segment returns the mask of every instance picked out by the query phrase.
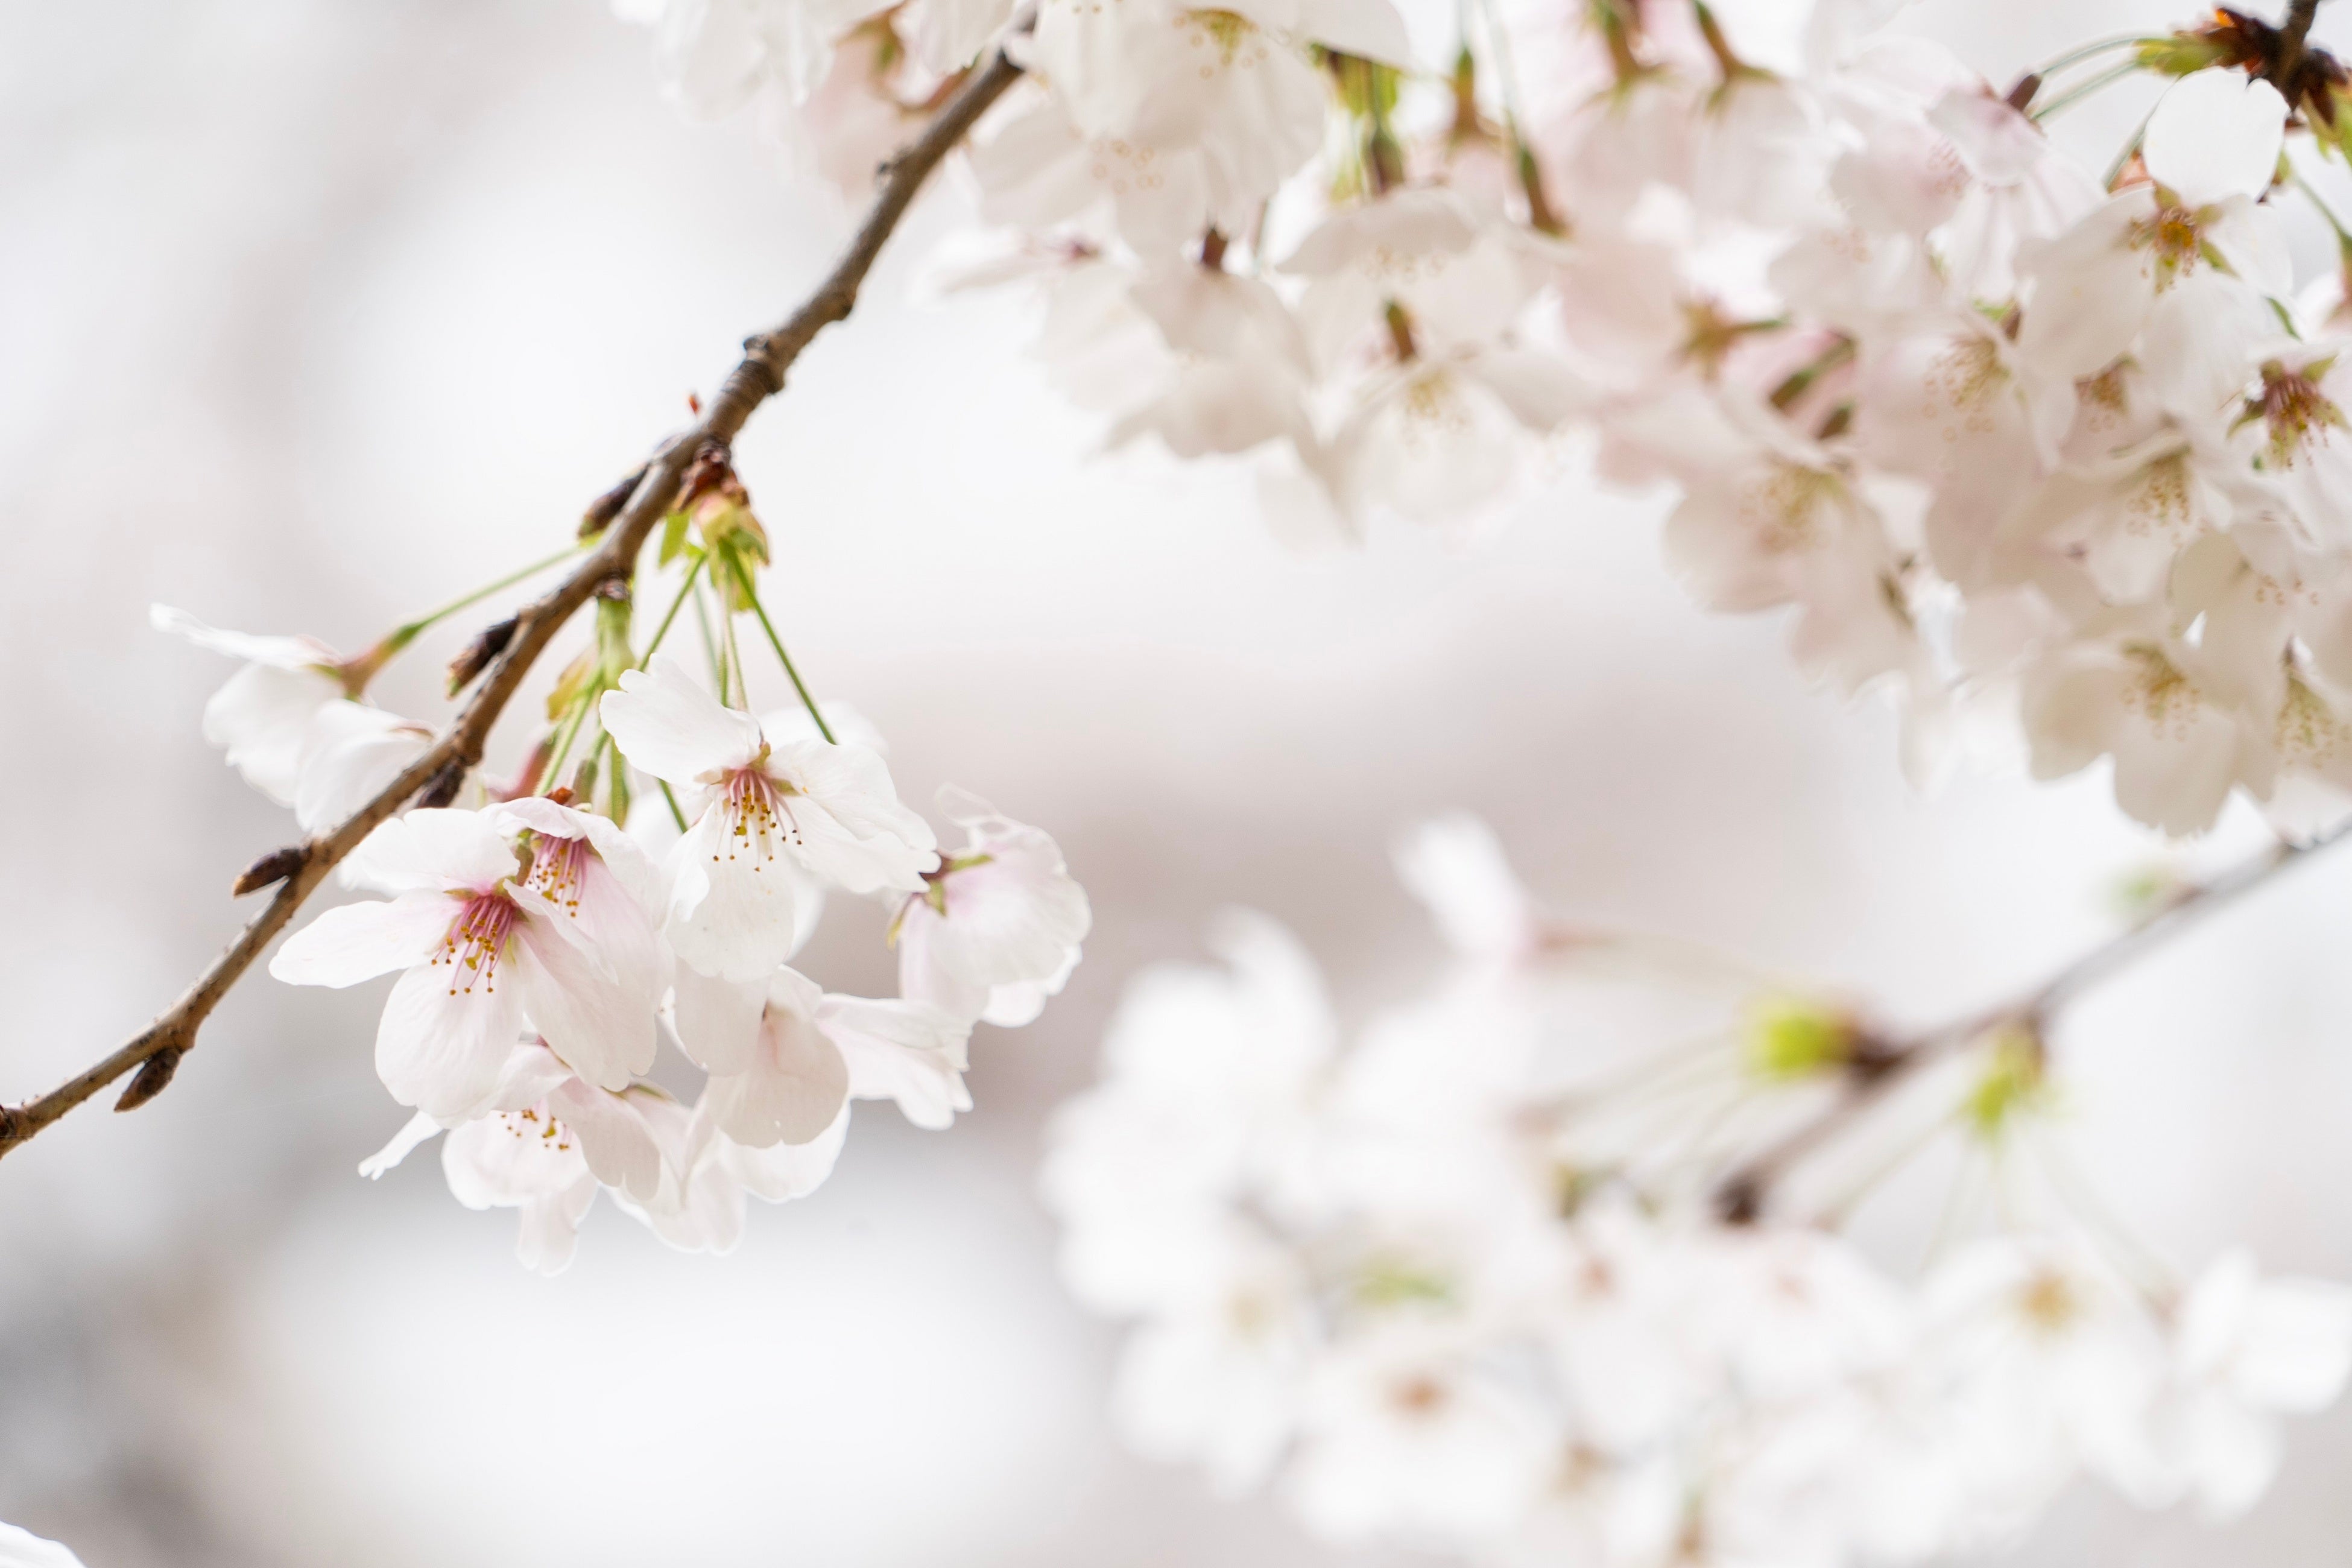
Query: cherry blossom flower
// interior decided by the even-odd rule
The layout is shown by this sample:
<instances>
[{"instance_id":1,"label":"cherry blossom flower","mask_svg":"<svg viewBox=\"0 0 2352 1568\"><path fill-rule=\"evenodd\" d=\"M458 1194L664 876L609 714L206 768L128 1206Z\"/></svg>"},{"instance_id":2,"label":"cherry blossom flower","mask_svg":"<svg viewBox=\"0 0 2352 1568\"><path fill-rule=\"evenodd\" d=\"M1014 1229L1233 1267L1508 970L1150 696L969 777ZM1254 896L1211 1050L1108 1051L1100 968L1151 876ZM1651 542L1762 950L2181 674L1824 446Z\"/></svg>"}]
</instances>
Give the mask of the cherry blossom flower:
<instances>
[{"instance_id":1,"label":"cherry blossom flower","mask_svg":"<svg viewBox=\"0 0 2352 1568\"><path fill-rule=\"evenodd\" d=\"M711 1073L701 1108L713 1127L747 1149L807 1143L826 1132L848 1099L894 1099L909 1120L923 1128L942 1129L971 1103L962 1082L970 1022L927 1003L831 995L793 970L780 967L763 987L749 987L686 972L679 974L674 999L675 1026L688 1054Z\"/></svg>"},{"instance_id":2,"label":"cherry blossom flower","mask_svg":"<svg viewBox=\"0 0 2352 1568\"><path fill-rule=\"evenodd\" d=\"M660 1190L651 1201L640 1202L619 1191L614 1195L621 1207L644 1221L667 1243L684 1251L726 1253L740 1245L749 1197L777 1204L809 1195L827 1179L845 1143L849 1118L845 1105L822 1132L806 1142L753 1149L734 1142L716 1126L705 1101L690 1112L674 1102L659 1101L645 1107L662 1141L666 1156Z\"/></svg>"},{"instance_id":3,"label":"cherry blossom flower","mask_svg":"<svg viewBox=\"0 0 2352 1568\"><path fill-rule=\"evenodd\" d=\"M447 1126L442 1164L453 1194L468 1208L512 1207L521 1211L518 1256L526 1268L551 1276L567 1267L575 1253L579 1226L600 1189L610 1187L641 1203L653 1200L662 1192L667 1163L647 1109L668 1099L651 1085L633 1085L616 1094L583 1082L542 1041L517 1045L504 1064L487 1113ZM377 1178L444 1128L444 1123L421 1112L381 1152L361 1165L362 1174Z\"/></svg>"},{"instance_id":4,"label":"cherry blossom flower","mask_svg":"<svg viewBox=\"0 0 2352 1568\"><path fill-rule=\"evenodd\" d=\"M1303 1446L1290 1478L1299 1510L1317 1533L1342 1542L1389 1533L1412 1539L1480 1542L1502 1535L1526 1511L1546 1478L1558 1441L1541 1407L1507 1381L1478 1367L1475 1342L1408 1313L1339 1341L1318 1368L1304 1419Z\"/></svg>"},{"instance_id":5,"label":"cherry blossom flower","mask_svg":"<svg viewBox=\"0 0 2352 1568\"><path fill-rule=\"evenodd\" d=\"M628 671L600 706L604 725L630 762L678 788L692 825L669 855L670 895L665 933L681 961L701 973L744 984L764 981L797 948L814 915L817 889L830 884L852 892L919 891L937 861L930 827L898 802L884 760L864 746L805 739L772 742L751 715L723 708L667 656L656 656L649 671Z\"/></svg>"},{"instance_id":6,"label":"cherry blossom flower","mask_svg":"<svg viewBox=\"0 0 2352 1568\"><path fill-rule=\"evenodd\" d=\"M967 846L925 877L925 889L902 902L891 931L898 952L900 994L958 1016L1011 1027L1034 1021L1050 996L1058 994L1076 963L1092 919L1084 889L1069 877L1059 848L1048 835L1003 816L979 797L949 787L940 793L940 810L967 832Z\"/></svg>"},{"instance_id":7,"label":"cherry blossom flower","mask_svg":"<svg viewBox=\"0 0 2352 1568\"><path fill-rule=\"evenodd\" d=\"M227 761L256 788L281 805L293 805L300 781L305 745L310 721L321 710L346 698L337 654L310 637L257 636L214 629L179 609L157 604L151 608L151 621L155 630L184 636L203 648L245 661L243 668L207 701L204 717L205 738L226 750Z\"/></svg>"},{"instance_id":8,"label":"cherry blossom flower","mask_svg":"<svg viewBox=\"0 0 2352 1568\"><path fill-rule=\"evenodd\" d=\"M2335 1403L2352 1371L2352 1289L2315 1280L2260 1278L2249 1255L2234 1250L2215 1260L2194 1285L2179 1310L2173 1342L2173 1368L2158 1411L2158 1440L2169 1478L2164 1489L2183 1489L2210 1518L2242 1513L2269 1487L2283 1457L2277 1414L2315 1412Z\"/></svg>"},{"instance_id":9,"label":"cherry blossom flower","mask_svg":"<svg viewBox=\"0 0 2352 1568\"><path fill-rule=\"evenodd\" d=\"M158 604L151 607L151 622L157 630L185 636L197 646L248 662L207 701L204 722L205 739L225 748L226 759L253 786L278 804L293 807L299 826L313 835L337 826L387 786L431 745L432 731L349 695L365 681L359 666L309 637L263 637L215 630L179 610Z\"/></svg>"},{"instance_id":10,"label":"cherry blossom flower","mask_svg":"<svg viewBox=\"0 0 2352 1568\"><path fill-rule=\"evenodd\" d=\"M487 813L423 808L381 826L352 858L357 883L394 897L330 910L288 941L269 964L272 974L291 984L348 986L394 970L403 972L385 1005L377 1037L377 1070L395 1098L446 1123L473 1117L490 1105L512 1044L529 1019L562 1059L592 1084L617 1090L652 1065L656 1044L653 998L589 944L594 924L566 908L565 884L521 860L505 825ZM585 869L565 851L572 875Z\"/></svg>"}]
</instances>

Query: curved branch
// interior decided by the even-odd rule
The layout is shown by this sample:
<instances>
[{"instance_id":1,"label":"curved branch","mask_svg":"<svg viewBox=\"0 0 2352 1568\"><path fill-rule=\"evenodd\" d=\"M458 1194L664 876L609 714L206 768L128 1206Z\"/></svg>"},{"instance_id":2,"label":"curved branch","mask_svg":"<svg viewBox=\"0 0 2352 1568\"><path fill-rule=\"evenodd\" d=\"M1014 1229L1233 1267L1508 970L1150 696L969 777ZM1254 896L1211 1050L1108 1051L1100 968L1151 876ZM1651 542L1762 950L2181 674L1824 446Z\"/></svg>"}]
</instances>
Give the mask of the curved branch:
<instances>
[{"instance_id":1,"label":"curved branch","mask_svg":"<svg viewBox=\"0 0 2352 1568\"><path fill-rule=\"evenodd\" d=\"M2053 1016L2082 994L2287 869L2352 837L2352 821L2303 844L2280 844L2210 880L2181 889L2156 913L2061 968L2018 997L1900 1040L1872 1041L1849 1062L1844 1090L1833 1103L1742 1163L1716 1186L1714 1202L1718 1214L1735 1224L1759 1218L1771 1185L1800 1162L1848 1128L1917 1069L2007 1026L2022 1026L2039 1035Z\"/></svg>"},{"instance_id":2,"label":"curved branch","mask_svg":"<svg viewBox=\"0 0 2352 1568\"><path fill-rule=\"evenodd\" d=\"M781 326L746 341L743 355L698 423L665 442L618 501L620 486L594 510L610 514L602 545L557 586L517 613L510 636L451 725L400 776L333 830L269 858L271 870L288 868L268 904L156 1021L107 1057L46 1095L16 1107L0 1107L0 1157L26 1142L128 1072L138 1071L116 1109L133 1110L164 1089L205 1019L329 875L373 830L420 794L443 799L481 758L490 731L530 668L558 631L606 584L629 581L647 535L670 508L692 456L708 444L729 445L758 405L782 390L790 367L824 328L850 315L865 278L929 175L1023 71L1000 50L965 81L915 141L884 165L872 207L842 256L811 297Z\"/></svg>"}]
</instances>

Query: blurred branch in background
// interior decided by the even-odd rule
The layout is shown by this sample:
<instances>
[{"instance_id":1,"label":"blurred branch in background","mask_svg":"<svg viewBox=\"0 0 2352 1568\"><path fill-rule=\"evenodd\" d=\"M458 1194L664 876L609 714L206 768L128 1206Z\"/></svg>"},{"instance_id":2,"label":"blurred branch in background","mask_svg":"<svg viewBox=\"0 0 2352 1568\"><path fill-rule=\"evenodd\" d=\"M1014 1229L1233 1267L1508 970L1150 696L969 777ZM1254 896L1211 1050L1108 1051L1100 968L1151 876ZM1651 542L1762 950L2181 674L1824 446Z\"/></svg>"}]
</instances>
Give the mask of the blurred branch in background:
<instances>
[{"instance_id":1,"label":"blurred branch in background","mask_svg":"<svg viewBox=\"0 0 2352 1568\"><path fill-rule=\"evenodd\" d=\"M137 1072L115 1108L135 1110L166 1088L204 1022L333 869L375 828L415 797L425 805L446 805L482 756L488 736L524 678L559 630L605 585L631 581L639 551L676 499L689 465L707 448L725 449L757 406L782 390L789 369L821 330L850 315L867 273L929 174L1023 72L1000 49L965 80L919 137L884 166L877 196L846 250L807 301L779 327L747 341L742 357L698 423L667 441L625 488L616 487L590 510L589 532L603 531L604 542L559 584L492 630L501 645L481 668L482 682L451 725L392 782L332 830L265 857L237 880L239 893L278 883L269 903L167 1011L121 1047L53 1091L16 1107L0 1107L0 1156L24 1142L126 1074Z\"/></svg>"},{"instance_id":2,"label":"blurred branch in background","mask_svg":"<svg viewBox=\"0 0 2352 1568\"><path fill-rule=\"evenodd\" d=\"M2216 878L2178 889L2151 914L2100 946L2074 960L2025 994L1985 1011L1900 1039L1861 1038L1845 1058L1846 1086L1840 1097L1814 1117L1738 1167L1715 1190L1717 1214L1733 1224L1751 1223L1760 1217L1772 1184L1794 1165L1848 1129L1912 1073L1949 1053L2005 1031L2016 1031L2038 1056L2053 1016L2083 994L2164 946L2213 913L2332 846L2352 837L2352 822L2300 844L2284 841Z\"/></svg>"}]
</instances>

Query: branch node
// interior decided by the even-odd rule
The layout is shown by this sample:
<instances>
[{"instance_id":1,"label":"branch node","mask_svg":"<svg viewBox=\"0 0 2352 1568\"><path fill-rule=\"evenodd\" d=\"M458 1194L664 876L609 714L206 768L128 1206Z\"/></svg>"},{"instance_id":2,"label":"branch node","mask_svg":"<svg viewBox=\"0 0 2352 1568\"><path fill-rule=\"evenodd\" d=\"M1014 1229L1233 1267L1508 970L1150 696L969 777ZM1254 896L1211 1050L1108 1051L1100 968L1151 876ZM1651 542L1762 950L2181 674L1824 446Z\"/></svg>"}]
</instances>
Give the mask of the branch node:
<instances>
[{"instance_id":1,"label":"branch node","mask_svg":"<svg viewBox=\"0 0 2352 1568\"><path fill-rule=\"evenodd\" d=\"M143 1063L118 1100L114 1109L118 1113L136 1110L162 1092L172 1081L186 1047L173 1045L159 1050Z\"/></svg>"}]
</instances>

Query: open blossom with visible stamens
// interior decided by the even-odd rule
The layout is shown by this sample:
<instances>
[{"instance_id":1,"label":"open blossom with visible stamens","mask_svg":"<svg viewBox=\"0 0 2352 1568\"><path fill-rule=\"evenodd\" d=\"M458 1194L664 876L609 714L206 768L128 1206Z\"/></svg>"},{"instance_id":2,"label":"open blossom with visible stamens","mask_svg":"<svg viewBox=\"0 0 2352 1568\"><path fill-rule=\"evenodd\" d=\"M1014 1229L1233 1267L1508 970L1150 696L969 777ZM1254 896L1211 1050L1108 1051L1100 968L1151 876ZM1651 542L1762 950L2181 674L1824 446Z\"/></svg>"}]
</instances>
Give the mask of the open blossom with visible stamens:
<instances>
[{"instance_id":1,"label":"open blossom with visible stamens","mask_svg":"<svg viewBox=\"0 0 2352 1568\"><path fill-rule=\"evenodd\" d=\"M960 790L941 789L940 810L968 832L967 847L925 878L925 890L904 900L891 931L898 952L900 994L961 1016L1013 1027L1034 1021L1050 995L1057 994L1078 960L1092 918L1085 891L1068 874L1060 851L1049 835L1001 816L987 802Z\"/></svg>"},{"instance_id":2,"label":"open blossom with visible stamens","mask_svg":"<svg viewBox=\"0 0 2352 1568\"><path fill-rule=\"evenodd\" d=\"M531 878L503 823L487 813L422 808L381 826L352 858L356 882L394 897L330 910L288 941L269 964L272 974L291 984L348 986L394 970L403 972L385 1005L377 1037L377 1070L396 1099L446 1122L470 1118L493 1103L509 1050L528 1019L565 1063L592 1083L617 1090L651 1066L656 1047L655 1000L593 948L583 924Z\"/></svg>"},{"instance_id":3,"label":"open blossom with visible stamens","mask_svg":"<svg viewBox=\"0 0 2352 1568\"><path fill-rule=\"evenodd\" d=\"M444 1171L454 1195L469 1208L513 1207L521 1211L518 1255L525 1266L545 1274L560 1273L572 1259L581 1222L600 1189L607 1186L641 1203L655 1200L662 1191L667 1163L649 1114L654 1106L669 1104L667 1095L649 1085L633 1085L616 1094L584 1083L542 1042L530 1039L512 1047L486 1114L448 1126L443 1151ZM361 1165L361 1174L377 1178L444 1128L444 1123L420 1111L383 1150Z\"/></svg>"},{"instance_id":4,"label":"open blossom with visible stamens","mask_svg":"<svg viewBox=\"0 0 2352 1568\"><path fill-rule=\"evenodd\" d=\"M744 985L682 970L675 990L673 1016L680 1043L711 1075L703 1107L711 1123L736 1142L753 1149L809 1142L824 1133L848 1099L894 1098L916 1125L942 1129L971 1103L961 1081L970 1021L922 1002L831 995L791 968L779 968L764 986Z\"/></svg>"},{"instance_id":5,"label":"open blossom with visible stamens","mask_svg":"<svg viewBox=\"0 0 2352 1568\"><path fill-rule=\"evenodd\" d=\"M753 716L723 707L666 656L656 656L649 671L630 671L601 702L601 720L628 761L676 786L692 825L672 849L667 866L671 885L665 932L681 961L701 973L740 983L762 983L796 950L813 916L814 891L826 883L854 892L917 891L938 861L930 826L898 801L885 761L864 746L812 740L771 742Z\"/></svg>"}]
</instances>

